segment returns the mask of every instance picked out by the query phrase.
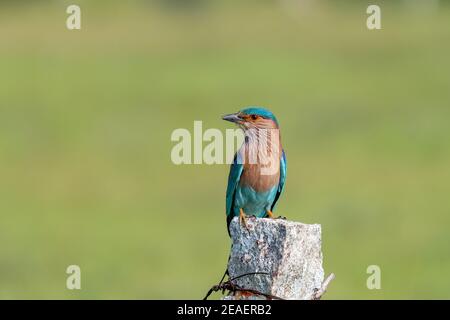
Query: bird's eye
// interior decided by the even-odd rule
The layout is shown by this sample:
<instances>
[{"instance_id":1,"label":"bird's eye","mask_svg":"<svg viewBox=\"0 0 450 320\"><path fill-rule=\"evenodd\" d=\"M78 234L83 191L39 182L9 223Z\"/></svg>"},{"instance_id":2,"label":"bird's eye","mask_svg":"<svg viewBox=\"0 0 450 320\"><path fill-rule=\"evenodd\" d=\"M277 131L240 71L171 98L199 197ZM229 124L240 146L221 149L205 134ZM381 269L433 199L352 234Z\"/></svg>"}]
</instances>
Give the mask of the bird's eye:
<instances>
[{"instance_id":1,"label":"bird's eye","mask_svg":"<svg viewBox=\"0 0 450 320\"><path fill-rule=\"evenodd\" d=\"M256 115L251 115L251 119L253 120L257 120L258 116Z\"/></svg>"}]
</instances>

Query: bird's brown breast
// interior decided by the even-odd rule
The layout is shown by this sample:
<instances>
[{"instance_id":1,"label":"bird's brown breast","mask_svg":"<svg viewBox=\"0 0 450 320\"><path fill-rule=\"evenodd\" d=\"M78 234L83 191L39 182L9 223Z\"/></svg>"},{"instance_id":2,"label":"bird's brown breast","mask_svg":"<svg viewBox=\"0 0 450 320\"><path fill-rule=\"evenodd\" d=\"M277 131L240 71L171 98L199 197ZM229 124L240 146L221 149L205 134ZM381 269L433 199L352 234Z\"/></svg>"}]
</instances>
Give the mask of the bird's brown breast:
<instances>
[{"instance_id":1,"label":"bird's brown breast","mask_svg":"<svg viewBox=\"0 0 450 320\"><path fill-rule=\"evenodd\" d=\"M264 174L262 170L262 165L258 164L244 164L244 166L240 181L240 185L252 187L255 191L259 192L263 192L268 190L279 183L280 174L279 167L279 160L273 169L274 174Z\"/></svg>"}]
</instances>

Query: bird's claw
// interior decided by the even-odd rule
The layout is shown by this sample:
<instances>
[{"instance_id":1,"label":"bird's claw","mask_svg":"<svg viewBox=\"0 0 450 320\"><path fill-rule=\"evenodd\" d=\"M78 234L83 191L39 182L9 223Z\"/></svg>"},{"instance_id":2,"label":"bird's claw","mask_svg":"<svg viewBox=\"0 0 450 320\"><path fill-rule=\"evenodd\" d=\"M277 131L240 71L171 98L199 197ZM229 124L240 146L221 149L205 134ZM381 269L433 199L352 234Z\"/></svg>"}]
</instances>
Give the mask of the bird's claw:
<instances>
[{"instance_id":1,"label":"bird's claw","mask_svg":"<svg viewBox=\"0 0 450 320\"><path fill-rule=\"evenodd\" d=\"M248 232L249 228L247 222L247 217L245 213L244 213L242 209L241 208L239 217L240 225L243 225L246 229Z\"/></svg>"},{"instance_id":2,"label":"bird's claw","mask_svg":"<svg viewBox=\"0 0 450 320\"><path fill-rule=\"evenodd\" d=\"M240 222L241 226L243 226L247 231L250 230L250 229L247 223L247 218L243 217Z\"/></svg>"}]
</instances>

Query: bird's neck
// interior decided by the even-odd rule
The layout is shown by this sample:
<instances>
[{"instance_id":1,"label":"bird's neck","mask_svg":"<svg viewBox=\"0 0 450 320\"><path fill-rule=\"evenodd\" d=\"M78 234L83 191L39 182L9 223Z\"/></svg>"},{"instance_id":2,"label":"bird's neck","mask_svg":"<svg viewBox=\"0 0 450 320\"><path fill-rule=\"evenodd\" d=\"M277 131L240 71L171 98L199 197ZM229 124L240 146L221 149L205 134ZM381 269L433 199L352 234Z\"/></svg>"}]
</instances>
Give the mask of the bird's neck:
<instances>
[{"instance_id":1,"label":"bird's neck","mask_svg":"<svg viewBox=\"0 0 450 320\"><path fill-rule=\"evenodd\" d=\"M245 141L240 150L241 156L243 156L247 164L255 164L264 165L273 161L280 161L282 147L281 144L281 139L279 129L276 128L272 129L263 129L253 128L245 131Z\"/></svg>"}]
</instances>

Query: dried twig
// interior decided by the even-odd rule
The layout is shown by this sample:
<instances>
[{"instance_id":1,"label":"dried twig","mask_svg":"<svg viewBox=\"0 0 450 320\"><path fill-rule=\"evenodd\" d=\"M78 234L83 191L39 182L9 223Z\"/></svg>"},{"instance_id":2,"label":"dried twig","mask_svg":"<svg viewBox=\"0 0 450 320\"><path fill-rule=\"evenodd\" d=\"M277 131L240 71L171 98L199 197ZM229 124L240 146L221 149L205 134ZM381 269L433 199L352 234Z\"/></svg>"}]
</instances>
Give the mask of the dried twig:
<instances>
[{"instance_id":1,"label":"dried twig","mask_svg":"<svg viewBox=\"0 0 450 320\"><path fill-rule=\"evenodd\" d=\"M320 289L316 289L318 290L312 295L311 300L319 300L327 290L328 286L330 283L335 277L334 273L331 273L324 281Z\"/></svg>"},{"instance_id":2,"label":"dried twig","mask_svg":"<svg viewBox=\"0 0 450 320\"><path fill-rule=\"evenodd\" d=\"M233 278L223 282L223 277L219 284L212 287L208 292L203 300L207 300L207 299L213 292L222 291L222 293L226 293L224 292L229 290L230 294L234 294L237 292L249 293L253 295L258 295L263 296L267 299L274 300L283 300L282 298L272 295L260 292L256 290L252 289L246 289L241 287L233 282L235 280L247 276L252 275L256 275L260 274L269 275L268 273L264 272L254 272L252 273L247 273Z\"/></svg>"}]
</instances>

